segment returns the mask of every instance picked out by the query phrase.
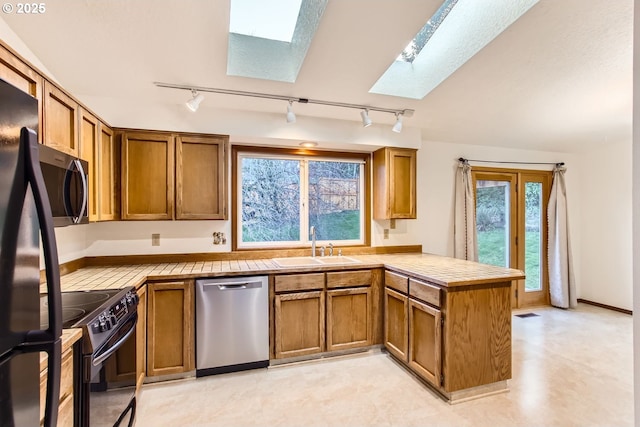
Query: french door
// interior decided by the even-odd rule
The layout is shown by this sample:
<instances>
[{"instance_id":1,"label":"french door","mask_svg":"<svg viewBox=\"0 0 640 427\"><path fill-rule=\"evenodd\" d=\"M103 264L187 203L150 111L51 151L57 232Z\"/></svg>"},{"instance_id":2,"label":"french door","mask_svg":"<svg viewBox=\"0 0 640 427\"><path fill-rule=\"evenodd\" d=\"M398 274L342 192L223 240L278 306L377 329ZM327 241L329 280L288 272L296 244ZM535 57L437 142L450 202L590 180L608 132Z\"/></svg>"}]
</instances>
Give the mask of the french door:
<instances>
[{"instance_id":1,"label":"french door","mask_svg":"<svg viewBox=\"0 0 640 427\"><path fill-rule=\"evenodd\" d=\"M513 282L512 308L519 308L536 305L549 305L549 297L547 262L547 228L546 213L552 177L552 172L508 169L474 168L472 172L475 191L479 262L489 264L520 269L525 272L526 279Z\"/></svg>"}]
</instances>

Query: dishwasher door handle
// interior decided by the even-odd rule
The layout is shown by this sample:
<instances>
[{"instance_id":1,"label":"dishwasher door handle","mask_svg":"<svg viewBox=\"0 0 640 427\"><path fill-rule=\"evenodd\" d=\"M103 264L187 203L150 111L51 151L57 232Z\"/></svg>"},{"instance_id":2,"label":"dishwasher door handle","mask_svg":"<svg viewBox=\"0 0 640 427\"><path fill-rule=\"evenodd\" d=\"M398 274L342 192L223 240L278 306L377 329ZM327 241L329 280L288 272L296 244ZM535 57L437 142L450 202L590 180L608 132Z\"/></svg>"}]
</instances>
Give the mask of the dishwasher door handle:
<instances>
[{"instance_id":1,"label":"dishwasher door handle","mask_svg":"<svg viewBox=\"0 0 640 427\"><path fill-rule=\"evenodd\" d=\"M227 283L214 282L208 283L201 283L203 291L214 290L218 290L222 291L229 290L235 290L254 289L262 287L262 282L258 281L253 282Z\"/></svg>"},{"instance_id":2,"label":"dishwasher door handle","mask_svg":"<svg viewBox=\"0 0 640 427\"><path fill-rule=\"evenodd\" d=\"M247 289L247 285L246 283L244 284L239 284L217 285L220 290L230 290Z\"/></svg>"}]
</instances>

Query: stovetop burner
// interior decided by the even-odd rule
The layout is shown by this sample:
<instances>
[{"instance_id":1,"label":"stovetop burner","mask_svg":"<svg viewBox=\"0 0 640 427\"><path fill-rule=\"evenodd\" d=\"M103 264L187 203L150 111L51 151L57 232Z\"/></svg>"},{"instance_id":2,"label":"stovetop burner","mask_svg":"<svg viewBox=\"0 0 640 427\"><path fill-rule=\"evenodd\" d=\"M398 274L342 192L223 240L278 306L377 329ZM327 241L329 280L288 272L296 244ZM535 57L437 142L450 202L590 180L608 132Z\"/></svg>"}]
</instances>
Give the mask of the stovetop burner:
<instances>
[{"instance_id":1,"label":"stovetop burner","mask_svg":"<svg viewBox=\"0 0 640 427\"><path fill-rule=\"evenodd\" d=\"M118 289L113 290L79 291L66 292L62 292L62 312L63 328L70 328L83 317L99 307L111 297L122 291ZM40 327L45 330L48 326L48 302L45 294L40 300L41 318L41 322Z\"/></svg>"}]
</instances>

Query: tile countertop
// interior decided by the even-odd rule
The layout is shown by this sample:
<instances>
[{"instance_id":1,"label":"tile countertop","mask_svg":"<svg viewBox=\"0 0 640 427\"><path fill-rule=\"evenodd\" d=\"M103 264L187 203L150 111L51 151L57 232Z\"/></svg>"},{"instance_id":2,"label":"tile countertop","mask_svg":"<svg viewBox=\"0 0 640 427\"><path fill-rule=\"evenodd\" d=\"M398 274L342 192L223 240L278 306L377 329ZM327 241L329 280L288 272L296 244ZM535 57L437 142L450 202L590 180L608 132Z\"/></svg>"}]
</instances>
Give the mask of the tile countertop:
<instances>
[{"instance_id":1,"label":"tile countertop","mask_svg":"<svg viewBox=\"0 0 640 427\"><path fill-rule=\"evenodd\" d=\"M361 263L336 266L336 265L280 267L270 259L232 260L173 263L85 267L61 277L62 291L69 291L111 289L132 286L137 287L149 280L187 279L255 274L273 274L293 272L342 271L366 268L378 268L383 267L400 272L443 286L449 287L480 284L521 279L525 277L521 270L499 267L430 254L414 253L367 255L348 255ZM46 285L42 284L40 292L46 292Z\"/></svg>"}]
</instances>

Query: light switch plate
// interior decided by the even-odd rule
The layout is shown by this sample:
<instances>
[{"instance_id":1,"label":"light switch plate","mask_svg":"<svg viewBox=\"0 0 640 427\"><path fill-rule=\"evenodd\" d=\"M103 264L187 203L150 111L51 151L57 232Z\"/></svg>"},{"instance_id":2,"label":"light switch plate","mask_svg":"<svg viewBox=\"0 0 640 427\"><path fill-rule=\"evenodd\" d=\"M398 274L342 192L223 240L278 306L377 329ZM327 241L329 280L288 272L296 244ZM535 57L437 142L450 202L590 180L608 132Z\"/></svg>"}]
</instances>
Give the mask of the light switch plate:
<instances>
[{"instance_id":1,"label":"light switch plate","mask_svg":"<svg viewBox=\"0 0 640 427\"><path fill-rule=\"evenodd\" d=\"M152 246L160 246L160 234L158 233L154 233L151 237L152 242Z\"/></svg>"}]
</instances>

